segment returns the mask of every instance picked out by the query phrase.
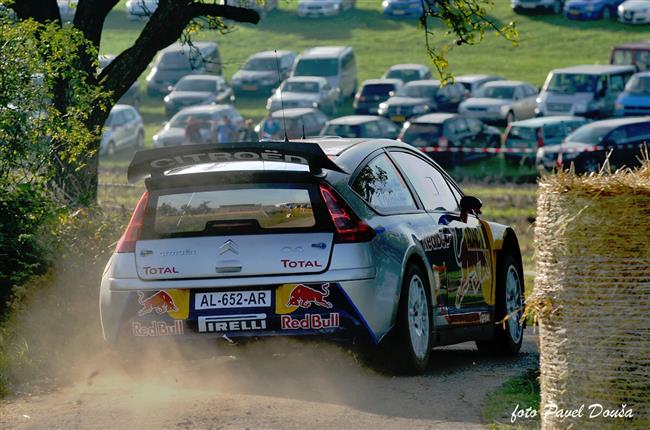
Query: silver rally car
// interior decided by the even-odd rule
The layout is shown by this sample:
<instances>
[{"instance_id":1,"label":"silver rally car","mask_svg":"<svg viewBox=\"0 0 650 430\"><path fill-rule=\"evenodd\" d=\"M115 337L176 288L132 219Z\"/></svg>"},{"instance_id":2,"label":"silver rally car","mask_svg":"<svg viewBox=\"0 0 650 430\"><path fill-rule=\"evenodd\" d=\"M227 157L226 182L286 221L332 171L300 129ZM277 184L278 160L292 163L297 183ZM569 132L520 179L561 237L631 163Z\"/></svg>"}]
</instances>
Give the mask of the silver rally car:
<instances>
[{"instance_id":1,"label":"silver rally car","mask_svg":"<svg viewBox=\"0 0 650 430\"><path fill-rule=\"evenodd\" d=\"M324 138L302 141L183 146L139 151L127 171L131 183L146 177L146 189L127 228L105 270L101 285L100 307L104 338L117 348L162 340L200 340L222 338L233 341L241 337L288 336L315 336L367 345L374 351L388 353L401 372L416 373L425 371L432 347L473 340L482 351L516 355L522 343L523 327L518 323L523 310L523 269L517 238L512 228L480 219L481 200L466 195L440 167L414 148L395 140Z\"/></svg>"}]
</instances>

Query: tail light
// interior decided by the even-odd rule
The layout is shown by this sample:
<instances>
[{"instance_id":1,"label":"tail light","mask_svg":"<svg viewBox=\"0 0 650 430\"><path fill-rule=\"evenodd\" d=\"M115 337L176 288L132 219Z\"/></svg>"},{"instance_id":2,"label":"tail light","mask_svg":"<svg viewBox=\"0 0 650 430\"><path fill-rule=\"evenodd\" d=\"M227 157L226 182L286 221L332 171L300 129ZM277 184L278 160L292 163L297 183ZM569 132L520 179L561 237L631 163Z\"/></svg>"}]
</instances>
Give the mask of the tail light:
<instances>
[{"instance_id":1,"label":"tail light","mask_svg":"<svg viewBox=\"0 0 650 430\"><path fill-rule=\"evenodd\" d=\"M438 138L438 146L441 148L447 148L449 145L449 140L444 136L442 136Z\"/></svg>"},{"instance_id":2,"label":"tail light","mask_svg":"<svg viewBox=\"0 0 650 430\"><path fill-rule=\"evenodd\" d=\"M344 201L336 195L336 194L328 185L320 184L320 192L333 222L335 230L334 243L368 242L375 236L375 231L363 221L359 219Z\"/></svg>"},{"instance_id":3,"label":"tail light","mask_svg":"<svg viewBox=\"0 0 650 430\"><path fill-rule=\"evenodd\" d=\"M538 128L537 131L537 147L540 148L544 146L544 143L543 132L542 128Z\"/></svg>"},{"instance_id":4,"label":"tail light","mask_svg":"<svg viewBox=\"0 0 650 430\"><path fill-rule=\"evenodd\" d=\"M149 198L149 193L145 191L136 206L125 232L118 242L116 248L116 253L130 253L135 252L135 246L140 234L146 209L148 204Z\"/></svg>"}]
</instances>

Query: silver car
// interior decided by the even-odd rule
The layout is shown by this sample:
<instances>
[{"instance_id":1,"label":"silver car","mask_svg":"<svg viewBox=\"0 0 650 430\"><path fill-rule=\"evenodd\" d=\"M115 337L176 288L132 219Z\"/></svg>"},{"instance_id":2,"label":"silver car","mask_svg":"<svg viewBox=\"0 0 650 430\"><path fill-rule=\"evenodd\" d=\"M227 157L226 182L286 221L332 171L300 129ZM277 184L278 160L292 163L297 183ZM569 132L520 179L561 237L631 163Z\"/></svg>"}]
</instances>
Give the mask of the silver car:
<instances>
[{"instance_id":1,"label":"silver car","mask_svg":"<svg viewBox=\"0 0 650 430\"><path fill-rule=\"evenodd\" d=\"M346 10L354 8L356 4L356 0L298 0L297 15L301 17L320 17L335 16Z\"/></svg>"},{"instance_id":2,"label":"silver car","mask_svg":"<svg viewBox=\"0 0 650 430\"><path fill-rule=\"evenodd\" d=\"M101 322L105 339L119 351L137 351L146 344L163 348L170 342L199 341L207 345L273 336L318 337L361 345L376 354L388 352L398 372L419 373L426 371L432 347L475 339L480 350L515 355L522 344L523 328L519 323L523 306L523 269L517 238L512 228L480 219L481 200L465 195L440 167L411 146L393 140L328 138L288 142L251 142L223 145L196 145L137 152L128 170L131 183L148 176L145 191L104 272L100 292Z\"/></svg>"},{"instance_id":3,"label":"silver car","mask_svg":"<svg viewBox=\"0 0 650 430\"><path fill-rule=\"evenodd\" d=\"M171 88L171 92L163 98L165 105L165 113L167 117L171 117L180 110L186 107L198 105L203 105L215 103L223 103L234 102L235 98L232 89L226 85L225 79L221 76L205 74L183 76L179 82Z\"/></svg>"},{"instance_id":4,"label":"silver car","mask_svg":"<svg viewBox=\"0 0 650 430\"><path fill-rule=\"evenodd\" d=\"M536 99L538 95L538 90L530 84L519 81L493 81L487 83L479 89L476 95L467 99L459 105L458 112L466 116L480 119L486 122L511 124L511 122L534 117L537 106Z\"/></svg>"},{"instance_id":5,"label":"silver car","mask_svg":"<svg viewBox=\"0 0 650 430\"><path fill-rule=\"evenodd\" d=\"M266 107L269 112L274 112L282 108L315 108L331 114L335 113L339 102L340 94L337 90L331 87L326 79L322 77L306 76L300 77L291 77L284 81L278 89L267 101Z\"/></svg>"},{"instance_id":6,"label":"silver car","mask_svg":"<svg viewBox=\"0 0 650 430\"><path fill-rule=\"evenodd\" d=\"M116 104L111 110L105 124L100 147L100 154L105 154L112 157L118 150L130 147L140 148L144 146L144 138L145 134L143 122L141 116L135 108L129 105Z\"/></svg>"}]
</instances>

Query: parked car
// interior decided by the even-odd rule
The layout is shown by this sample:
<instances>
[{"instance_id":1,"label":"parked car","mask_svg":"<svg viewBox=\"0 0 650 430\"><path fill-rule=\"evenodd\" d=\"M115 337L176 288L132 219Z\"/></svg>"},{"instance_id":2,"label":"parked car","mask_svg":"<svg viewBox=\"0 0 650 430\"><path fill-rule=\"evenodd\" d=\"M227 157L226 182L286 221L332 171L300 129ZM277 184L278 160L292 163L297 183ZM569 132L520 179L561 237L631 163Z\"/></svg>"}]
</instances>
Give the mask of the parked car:
<instances>
[{"instance_id":1,"label":"parked car","mask_svg":"<svg viewBox=\"0 0 650 430\"><path fill-rule=\"evenodd\" d=\"M301 77L291 77L284 81L278 89L267 101L266 107L269 112L274 112L281 109L296 108L315 108L331 114L336 112L339 101L339 92L335 89L331 87L327 79L321 77L307 76Z\"/></svg>"},{"instance_id":2,"label":"parked car","mask_svg":"<svg viewBox=\"0 0 650 430\"><path fill-rule=\"evenodd\" d=\"M495 75L475 74L469 74L467 75L461 75L454 78L455 82L462 84L465 88L469 96L475 96L480 88L485 84L489 82L495 81L504 80L504 78L500 76Z\"/></svg>"},{"instance_id":3,"label":"parked car","mask_svg":"<svg viewBox=\"0 0 650 430\"><path fill-rule=\"evenodd\" d=\"M260 94L267 95L279 86L282 81L289 77L293 63L295 59L295 53L292 51L263 51L255 54L249 57L244 65L232 76L231 85L236 94Z\"/></svg>"},{"instance_id":4,"label":"parked car","mask_svg":"<svg viewBox=\"0 0 650 430\"><path fill-rule=\"evenodd\" d=\"M609 162L612 170L627 167L634 167L639 165L642 158L642 151L650 140L650 117L629 117L596 121L581 127L569 135L561 144L545 146L539 149L536 156L537 167L541 172L552 170L559 167L567 170L573 163L576 173L599 172L609 153Z\"/></svg>"},{"instance_id":5,"label":"parked car","mask_svg":"<svg viewBox=\"0 0 650 430\"><path fill-rule=\"evenodd\" d=\"M519 81L504 81L493 81L487 83L479 89L477 95L469 98L460 104L458 112L468 116L478 118L484 121L494 123L502 123L509 124L514 121L535 117L536 101L538 93L537 89L528 83Z\"/></svg>"},{"instance_id":6,"label":"parked car","mask_svg":"<svg viewBox=\"0 0 650 430\"><path fill-rule=\"evenodd\" d=\"M256 0L218 0L217 4L227 4L231 6L234 6L256 10L260 16L261 19L265 18L268 13L276 9L278 5L278 0L266 0L263 2L259 2Z\"/></svg>"},{"instance_id":7,"label":"parked car","mask_svg":"<svg viewBox=\"0 0 650 430\"><path fill-rule=\"evenodd\" d=\"M384 14L393 17L419 17L423 14L422 0L384 0L382 3L382 9Z\"/></svg>"},{"instance_id":8,"label":"parked car","mask_svg":"<svg viewBox=\"0 0 650 430\"><path fill-rule=\"evenodd\" d=\"M586 118L574 116L552 116L548 117L535 118L514 122L509 125L504 134L503 145L506 150L519 152L504 152L505 159L521 163L529 164L534 164L537 149L545 146L558 144L562 142L566 136L578 128L589 122Z\"/></svg>"},{"instance_id":9,"label":"parked car","mask_svg":"<svg viewBox=\"0 0 650 430\"><path fill-rule=\"evenodd\" d=\"M354 8L356 4L356 0L298 0L297 15L301 17L321 17L334 16L338 15L342 12Z\"/></svg>"},{"instance_id":10,"label":"parked car","mask_svg":"<svg viewBox=\"0 0 650 430\"><path fill-rule=\"evenodd\" d=\"M298 139L309 136L317 136L326 123L328 119L326 115L318 109L310 108L290 108L292 109L279 110L271 113L255 127L255 131L258 135L260 139L282 140L289 139ZM286 136L285 133L285 123L286 125Z\"/></svg>"},{"instance_id":11,"label":"parked car","mask_svg":"<svg viewBox=\"0 0 650 430\"><path fill-rule=\"evenodd\" d=\"M650 2L647 0L627 0L618 6L617 12L619 21L623 23L634 24L639 24L650 23Z\"/></svg>"},{"instance_id":12,"label":"parked car","mask_svg":"<svg viewBox=\"0 0 650 430\"><path fill-rule=\"evenodd\" d=\"M379 104L385 101L392 96L403 86L403 82L398 79L371 79L363 82L356 94L353 103L353 107L356 114L376 114L379 108Z\"/></svg>"},{"instance_id":13,"label":"parked car","mask_svg":"<svg viewBox=\"0 0 650 430\"><path fill-rule=\"evenodd\" d=\"M330 47L315 47L302 52L294 63L291 76L293 77L304 76L314 76L323 77L328 80L330 87L338 90L341 96L341 100L353 97L356 91L357 85L357 70L355 54L351 47L334 46Z\"/></svg>"},{"instance_id":14,"label":"parked car","mask_svg":"<svg viewBox=\"0 0 650 430\"><path fill-rule=\"evenodd\" d=\"M619 95L616 102L616 116L635 116L650 115L650 71L635 74L626 84L624 92Z\"/></svg>"},{"instance_id":15,"label":"parked car","mask_svg":"<svg viewBox=\"0 0 650 430\"><path fill-rule=\"evenodd\" d=\"M632 65L636 67L637 71L650 71L650 40L645 41L631 42L616 46L612 49L610 57L610 64L617 65Z\"/></svg>"},{"instance_id":16,"label":"parked car","mask_svg":"<svg viewBox=\"0 0 650 430\"><path fill-rule=\"evenodd\" d=\"M588 20L609 19L613 16L616 16L617 8L624 0L567 0L564 7L564 13L567 18L572 19Z\"/></svg>"},{"instance_id":17,"label":"parked car","mask_svg":"<svg viewBox=\"0 0 650 430\"><path fill-rule=\"evenodd\" d=\"M132 20L146 19L157 9L158 5L158 0L127 0L126 3L127 15L127 19Z\"/></svg>"},{"instance_id":18,"label":"parked car","mask_svg":"<svg viewBox=\"0 0 650 430\"><path fill-rule=\"evenodd\" d=\"M147 93L152 96L168 94L170 87L174 85L184 76L191 74L209 74L222 75L221 58L217 44L212 42L194 42L191 48L186 45L174 44L161 51L156 58L154 66L146 77L147 85Z\"/></svg>"},{"instance_id":19,"label":"parked car","mask_svg":"<svg viewBox=\"0 0 650 430\"><path fill-rule=\"evenodd\" d=\"M128 104L138 109L140 104L141 98L139 82L136 80L129 88L123 96L119 99L118 104ZM100 71L110 64L115 58L115 55L107 54L103 54L105 55L100 55L98 59Z\"/></svg>"},{"instance_id":20,"label":"parked car","mask_svg":"<svg viewBox=\"0 0 650 430\"><path fill-rule=\"evenodd\" d=\"M185 108L180 111L171 118L158 133L153 136L153 142L155 147L162 147L182 145L187 143L191 143L193 139L187 135L187 129L189 124L195 124L199 134L198 143L214 143L219 141L218 134L218 127L226 121L233 127L229 134L231 142L236 140L243 125L243 119L237 110L232 105L209 104L211 105L202 105Z\"/></svg>"},{"instance_id":21,"label":"parked car","mask_svg":"<svg viewBox=\"0 0 650 430\"><path fill-rule=\"evenodd\" d=\"M399 134L400 130L399 126L387 119L380 116L364 115L349 115L330 120L322 129L321 136L338 136L346 138L381 138L396 139Z\"/></svg>"},{"instance_id":22,"label":"parked car","mask_svg":"<svg viewBox=\"0 0 650 430\"><path fill-rule=\"evenodd\" d=\"M524 271L517 236L512 228L479 217L482 205L479 199L468 195L437 165L410 146L388 139L311 139L300 143L268 142L158 149L137 153L128 170L131 183L148 175L147 188L103 273L99 296L102 333L117 358L132 356L142 362L141 347L159 348L163 357L170 341L182 348L189 343L205 342L205 348L218 348L217 342L276 337L311 338L365 345L367 353L389 352L395 372L420 374L429 369L430 350L436 346L475 340L479 351L515 356L520 350L524 334Z\"/></svg>"},{"instance_id":23,"label":"parked car","mask_svg":"<svg viewBox=\"0 0 650 430\"><path fill-rule=\"evenodd\" d=\"M234 95L232 89L226 85L225 79L221 76L209 75L189 75L180 79L176 85L172 87L171 91L164 99L166 116L169 118L182 109L189 106L202 105L214 103L219 104L234 102Z\"/></svg>"},{"instance_id":24,"label":"parked car","mask_svg":"<svg viewBox=\"0 0 650 430\"><path fill-rule=\"evenodd\" d=\"M118 151L129 147L142 148L144 145L144 138L145 134L144 125L141 116L135 108L129 105L115 104L111 110L105 124L100 145L100 154L112 156Z\"/></svg>"},{"instance_id":25,"label":"parked car","mask_svg":"<svg viewBox=\"0 0 650 430\"><path fill-rule=\"evenodd\" d=\"M467 118L460 115L447 113L443 114L426 114L405 123L398 139L417 148L432 148L440 152L427 151L428 155L441 165L450 167L485 158L493 155L479 151L469 152L478 148L498 148L501 143L501 135L498 129L487 125L475 118ZM454 151L465 147L468 152Z\"/></svg>"},{"instance_id":26,"label":"parked car","mask_svg":"<svg viewBox=\"0 0 650 430\"><path fill-rule=\"evenodd\" d=\"M564 0L511 0L511 6L514 11L518 13L530 11L536 11L540 10L549 11L555 14L563 13L562 12L564 4Z\"/></svg>"},{"instance_id":27,"label":"parked car","mask_svg":"<svg viewBox=\"0 0 650 430\"><path fill-rule=\"evenodd\" d=\"M64 23L68 22L72 22L74 19L78 3L78 0L57 0L57 4L59 9L61 20Z\"/></svg>"},{"instance_id":28,"label":"parked car","mask_svg":"<svg viewBox=\"0 0 650 430\"><path fill-rule=\"evenodd\" d=\"M401 79L406 85L406 83L417 80L425 80L431 78L431 71L426 65L420 64L397 64L390 67L381 78Z\"/></svg>"},{"instance_id":29,"label":"parked car","mask_svg":"<svg viewBox=\"0 0 650 430\"><path fill-rule=\"evenodd\" d=\"M593 118L611 117L614 113L616 99L624 89L625 85L634 72L634 66L588 65L551 70L539 95L536 114L545 116L564 115L578 115Z\"/></svg>"},{"instance_id":30,"label":"parked car","mask_svg":"<svg viewBox=\"0 0 650 430\"><path fill-rule=\"evenodd\" d=\"M465 92L464 87L458 83L447 84L441 87L441 82L436 80L419 80L409 82L397 91L394 96L390 97L387 101L380 104L378 114L389 118L396 123L402 123L411 117L424 114L430 112L451 112L456 111L459 105L465 96Z\"/></svg>"}]
</instances>

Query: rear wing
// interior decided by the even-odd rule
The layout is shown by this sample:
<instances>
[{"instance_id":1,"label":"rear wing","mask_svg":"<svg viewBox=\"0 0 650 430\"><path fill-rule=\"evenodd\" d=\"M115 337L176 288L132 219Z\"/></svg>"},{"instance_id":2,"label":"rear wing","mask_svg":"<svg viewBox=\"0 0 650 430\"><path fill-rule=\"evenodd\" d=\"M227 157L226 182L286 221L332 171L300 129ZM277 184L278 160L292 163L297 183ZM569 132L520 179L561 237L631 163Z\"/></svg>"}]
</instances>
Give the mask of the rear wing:
<instances>
[{"instance_id":1,"label":"rear wing","mask_svg":"<svg viewBox=\"0 0 650 430\"><path fill-rule=\"evenodd\" d=\"M136 182L148 176L163 176L165 172L173 169L200 164L219 162L254 161L266 161L285 162L305 165L309 167L311 173L318 174L324 169L345 173L343 169L333 162L317 143L293 142L239 142L241 143L185 145L146 150L137 152L128 168L127 177L130 183Z\"/></svg>"}]
</instances>

